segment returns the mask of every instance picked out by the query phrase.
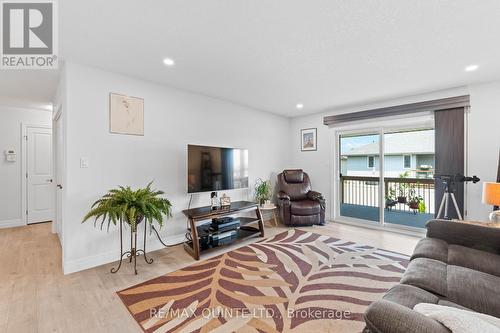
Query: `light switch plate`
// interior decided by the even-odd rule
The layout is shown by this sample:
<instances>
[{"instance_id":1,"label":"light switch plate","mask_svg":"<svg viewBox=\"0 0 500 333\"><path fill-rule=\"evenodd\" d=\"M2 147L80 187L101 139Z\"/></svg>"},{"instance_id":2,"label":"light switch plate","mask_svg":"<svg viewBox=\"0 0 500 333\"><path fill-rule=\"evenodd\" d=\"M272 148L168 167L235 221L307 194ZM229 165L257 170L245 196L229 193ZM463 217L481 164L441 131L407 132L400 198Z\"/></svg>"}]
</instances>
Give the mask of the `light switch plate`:
<instances>
[{"instance_id":1,"label":"light switch plate","mask_svg":"<svg viewBox=\"0 0 500 333\"><path fill-rule=\"evenodd\" d=\"M80 160L80 168L88 168L89 166L89 162L88 158L84 157L81 157Z\"/></svg>"},{"instance_id":2,"label":"light switch plate","mask_svg":"<svg viewBox=\"0 0 500 333\"><path fill-rule=\"evenodd\" d=\"M16 152L13 150L7 150L3 153L5 154L5 158L7 162L15 162L16 160Z\"/></svg>"}]
</instances>

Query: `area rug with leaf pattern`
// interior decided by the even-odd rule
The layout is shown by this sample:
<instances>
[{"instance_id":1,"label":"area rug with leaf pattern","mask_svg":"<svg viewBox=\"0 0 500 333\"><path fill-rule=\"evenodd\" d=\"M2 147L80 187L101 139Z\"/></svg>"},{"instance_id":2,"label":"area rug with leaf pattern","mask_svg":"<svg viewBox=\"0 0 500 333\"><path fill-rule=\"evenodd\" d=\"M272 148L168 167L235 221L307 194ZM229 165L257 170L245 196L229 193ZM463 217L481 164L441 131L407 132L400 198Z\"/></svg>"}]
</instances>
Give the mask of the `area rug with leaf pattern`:
<instances>
[{"instance_id":1,"label":"area rug with leaf pattern","mask_svg":"<svg viewBox=\"0 0 500 333\"><path fill-rule=\"evenodd\" d=\"M234 250L118 292L121 299L140 326L146 332L337 332L361 332L364 326L363 313L366 307L383 296L384 292L397 283L407 266L409 258L405 255L327 236L295 229Z\"/></svg>"}]
</instances>

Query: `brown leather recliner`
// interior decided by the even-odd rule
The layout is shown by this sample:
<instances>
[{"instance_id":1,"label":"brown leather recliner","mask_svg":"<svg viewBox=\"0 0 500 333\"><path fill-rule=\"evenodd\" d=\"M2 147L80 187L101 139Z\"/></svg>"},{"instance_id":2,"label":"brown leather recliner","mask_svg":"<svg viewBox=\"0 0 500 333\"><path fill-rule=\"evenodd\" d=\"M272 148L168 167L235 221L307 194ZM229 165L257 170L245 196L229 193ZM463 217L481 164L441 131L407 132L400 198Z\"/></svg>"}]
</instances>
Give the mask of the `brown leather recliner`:
<instances>
[{"instance_id":1,"label":"brown leather recliner","mask_svg":"<svg viewBox=\"0 0 500 333\"><path fill-rule=\"evenodd\" d=\"M278 188L278 192L277 196L280 214L282 220L285 225L298 226L317 224L322 226L325 222L325 201L320 192L312 191L309 176L299 168L298 170L285 170L277 176Z\"/></svg>"}]
</instances>

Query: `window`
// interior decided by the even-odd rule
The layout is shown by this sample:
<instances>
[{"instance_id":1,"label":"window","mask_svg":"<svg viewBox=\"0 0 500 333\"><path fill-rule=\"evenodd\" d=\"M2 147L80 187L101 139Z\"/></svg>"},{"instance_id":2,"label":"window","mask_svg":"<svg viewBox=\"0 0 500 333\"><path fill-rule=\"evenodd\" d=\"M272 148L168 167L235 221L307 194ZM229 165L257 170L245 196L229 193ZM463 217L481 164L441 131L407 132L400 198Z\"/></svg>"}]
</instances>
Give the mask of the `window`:
<instances>
[{"instance_id":1,"label":"window","mask_svg":"<svg viewBox=\"0 0 500 333\"><path fill-rule=\"evenodd\" d=\"M411 155L403 155L404 161L404 168L407 169L411 168Z\"/></svg>"},{"instance_id":2,"label":"window","mask_svg":"<svg viewBox=\"0 0 500 333\"><path fill-rule=\"evenodd\" d=\"M368 168L374 168L375 159L374 156L368 156L367 158L367 162Z\"/></svg>"}]
</instances>

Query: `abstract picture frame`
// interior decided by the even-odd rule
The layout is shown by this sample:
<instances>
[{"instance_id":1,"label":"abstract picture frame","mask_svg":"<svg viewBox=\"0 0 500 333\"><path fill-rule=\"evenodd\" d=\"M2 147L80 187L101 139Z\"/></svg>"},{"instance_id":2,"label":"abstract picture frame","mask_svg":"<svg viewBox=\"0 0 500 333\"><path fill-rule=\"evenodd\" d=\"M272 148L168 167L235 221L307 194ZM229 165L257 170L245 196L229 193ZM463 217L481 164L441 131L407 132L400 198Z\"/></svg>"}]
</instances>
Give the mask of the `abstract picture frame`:
<instances>
[{"instance_id":1,"label":"abstract picture frame","mask_svg":"<svg viewBox=\"0 0 500 333\"><path fill-rule=\"evenodd\" d=\"M231 201L230 197L225 194L223 194L220 199L220 204L222 207L229 206L231 205Z\"/></svg>"},{"instance_id":2,"label":"abstract picture frame","mask_svg":"<svg viewBox=\"0 0 500 333\"><path fill-rule=\"evenodd\" d=\"M317 149L317 128L308 128L304 129L301 129L301 151L316 151Z\"/></svg>"},{"instance_id":3,"label":"abstract picture frame","mask_svg":"<svg viewBox=\"0 0 500 333\"><path fill-rule=\"evenodd\" d=\"M109 93L109 121L110 133L141 136L144 136L144 99L138 97L134 97L116 93Z\"/></svg>"}]
</instances>

